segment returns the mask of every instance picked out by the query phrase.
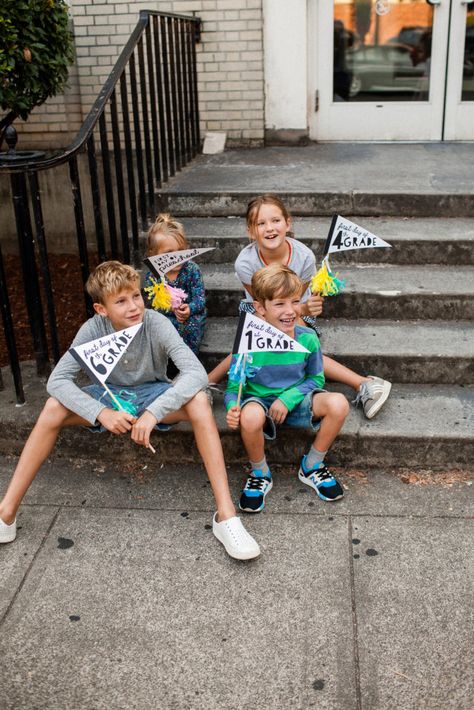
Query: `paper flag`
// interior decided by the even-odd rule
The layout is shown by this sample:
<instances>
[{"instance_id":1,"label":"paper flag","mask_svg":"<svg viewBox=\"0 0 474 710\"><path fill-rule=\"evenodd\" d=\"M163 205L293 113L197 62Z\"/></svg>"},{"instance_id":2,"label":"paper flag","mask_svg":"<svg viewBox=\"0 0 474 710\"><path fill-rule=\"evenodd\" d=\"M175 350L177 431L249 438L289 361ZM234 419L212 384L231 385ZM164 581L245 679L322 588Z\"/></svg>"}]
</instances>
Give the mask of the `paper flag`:
<instances>
[{"instance_id":1,"label":"paper flag","mask_svg":"<svg viewBox=\"0 0 474 710\"><path fill-rule=\"evenodd\" d=\"M185 250L181 250L148 257L143 260L150 270L154 272L157 277L160 278L167 272L203 253L207 252L214 249L214 247L209 247L207 248L197 248Z\"/></svg>"},{"instance_id":2,"label":"paper flag","mask_svg":"<svg viewBox=\"0 0 474 710\"><path fill-rule=\"evenodd\" d=\"M240 317L232 353L269 352L310 352L294 339L267 322L250 313L242 313Z\"/></svg>"},{"instance_id":3,"label":"paper flag","mask_svg":"<svg viewBox=\"0 0 474 710\"><path fill-rule=\"evenodd\" d=\"M328 236L325 244L323 256L331 253L335 253L347 250L382 247L391 247L392 245L353 222L338 215L334 215L332 221Z\"/></svg>"},{"instance_id":4,"label":"paper flag","mask_svg":"<svg viewBox=\"0 0 474 710\"><path fill-rule=\"evenodd\" d=\"M103 385L141 327L142 323L136 325L113 333L77 346L72 347L68 350L80 365L97 384Z\"/></svg>"}]
</instances>

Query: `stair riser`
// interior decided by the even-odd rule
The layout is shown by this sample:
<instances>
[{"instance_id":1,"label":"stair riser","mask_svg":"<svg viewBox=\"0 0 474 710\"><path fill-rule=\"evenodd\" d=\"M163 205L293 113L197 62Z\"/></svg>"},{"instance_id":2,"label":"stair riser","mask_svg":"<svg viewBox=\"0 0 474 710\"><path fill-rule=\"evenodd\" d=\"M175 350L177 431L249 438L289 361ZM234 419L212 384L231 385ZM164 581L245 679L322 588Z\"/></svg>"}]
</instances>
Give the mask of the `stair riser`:
<instances>
[{"instance_id":1,"label":"stair riser","mask_svg":"<svg viewBox=\"0 0 474 710\"><path fill-rule=\"evenodd\" d=\"M471 469L474 461L474 440L457 440L453 438L413 438L362 436L343 432L337 438L327 458L329 463L352 468L360 467L366 470L372 468L398 466L417 468L462 468ZM175 429L162 436L153 436L153 444L156 450L156 457L143 448L132 444L128 438L104 434L100 454L102 463L116 463L118 467L126 463L134 463L138 471L143 465L158 467L163 464L176 463L178 450L181 464L201 462L191 432ZM300 457L308 448L312 440L311 434L300 430L284 429L279 432L277 442L267 443L267 456L269 461L294 465L296 474ZM63 457L76 457L97 459L98 448L90 445L90 433L75 428L62 432L59 445L54 454ZM247 463L240 437L237 433L227 430L220 432L226 463ZM0 427L0 455L19 455L29 432L20 428L13 433Z\"/></svg>"},{"instance_id":2,"label":"stair riser","mask_svg":"<svg viewBox=\"0 0 474 710\"><path fill-rule=\"evenodd\" d=\"M309 193L284 193L279 190L278 194L293 216L328 216L337 213L356 216L398 217L402 216L413 217L474 217L474 201L471 195L421 194L409 195L401 193L397 194L319 192ZM216 194L211 192L190 192L185 194L157 193L159 210L170 212L175 216L206 217L245 216L248 203L258 192L229 192Z\"/></svg>"},{"instance_id":3,"label":"stair riser","mask_svg":"<svg viewBox=\"0 0 474 710\"><path fill-rule=\"evenodd\" d=\"M474 264L474 243L467 241L409 241L391 240L392 249L383 248L349 251L331 255L331 266L335 269L343 269L346 264L377 264L422 265L426 264L449 265L466 265ZM214 251L207 254L202 258L208 263L234 263L241 250L249 243L248 239L237 238L233 240L215 238L193 237L188 240L192 247L214 247ZM323 254L324 240L310 239L300 239L304 244L314 252L317 262L321 261Z\"/></svg>"},{"instance_id":4,"label":"stair riser","mask_svg":"<svg viewBox=\"0 0 474 710\"><path fill-rule=\"evenodd\" d=\"M463 385L474 384L474 365L472 359L464 358L441 358L434 356L426 357L388 356L342 356L335 354L335 359L340 363L359 373L375 374L383 378L393 382L411 384L444 384ZM208 372L225 358L228 353L220 352L200 352L200 358ZM327 355L333 355L329 351L325 351Z\"/></svg>"},{"instance_id":5,"label":"stair riser","mask_svg":"<svg viewBox=\"0 0 474 710\"><path fill-rule=\"evenodd\" d=\"M392 297L379 294L351 293L345 292L338 297L325 299L324 314L325 318L372 319L405 320L411 319L434 320L442 318L444 320L474 320L474 298L468 295L420 294L397 295ZM237 316L242 293L238 291L208 290L205 294L209 317Z\"/></svg>"}]
</instances>

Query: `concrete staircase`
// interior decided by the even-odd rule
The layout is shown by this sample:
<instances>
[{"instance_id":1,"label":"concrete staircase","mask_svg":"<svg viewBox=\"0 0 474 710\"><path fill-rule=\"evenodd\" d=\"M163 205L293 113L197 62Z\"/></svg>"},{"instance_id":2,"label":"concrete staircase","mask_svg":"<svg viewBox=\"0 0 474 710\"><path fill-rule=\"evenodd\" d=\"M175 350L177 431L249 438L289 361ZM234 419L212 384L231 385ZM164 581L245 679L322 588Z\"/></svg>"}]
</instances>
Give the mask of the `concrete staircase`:
<instances>
[{"instance_id":1,"label":"concrete staircase","mask_svg":"<svg viewBox=\"0 0 474 710\"><path fill-rule=\"evenodd\" d=\"M345 466L368 467L396 466L441 468L472 467L474 463L474 328L474 218L411 218L363 217L344 214L392 244L394 248L347 252L331 259L332 266L346 281L346 290L341 296L326 299L324 317L321 321L323 350L359 372L379 375L394 382L391 397L376 418L368 422L361 411L353 409L331 453L331 460ZM202 350L202 359L208 370L229 352L235 332L241 289L233 270L233 261L247 241L244 218L226 216L226 202L205 197L208 217L191 217L204 211L196 207L196 194L191 198L189 213L186 209L186 192L173 191L162 195L165 207L173 214L179 213L192 246L215 246L216 250L200 260L207 291L209 319ZM294 233L320 256L330 223L330 215L294 217ZM282 462L295 461L311 439L307 434L293 430L282 430L277 442L270 445L270 459ZM221 396L216 395L215 407L228 459L243 458L238 436L226 429ZM255 193L239 197L242 204ZM293 215L299 211L297 201L293 206Z\"/></svg>"}]
</instances>

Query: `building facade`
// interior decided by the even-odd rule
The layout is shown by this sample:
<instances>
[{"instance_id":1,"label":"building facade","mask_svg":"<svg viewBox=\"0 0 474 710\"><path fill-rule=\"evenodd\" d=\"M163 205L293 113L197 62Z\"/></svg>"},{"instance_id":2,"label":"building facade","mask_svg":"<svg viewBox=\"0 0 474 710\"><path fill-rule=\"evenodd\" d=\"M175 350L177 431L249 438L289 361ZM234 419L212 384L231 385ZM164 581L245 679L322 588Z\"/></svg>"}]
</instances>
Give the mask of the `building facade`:
<instances>
[{"instance_id":1,"label":"building facade","mask_svg":"<svg viewBox=\"0 0 474 710\"><path fill-rule=\"evenodd\" d=\"M306 141L426 141L474 140L474 4L455 0L287 0L171 0L143 2L124 0L70 0L72 29L75 35L76 63L71 70L68 91L35 110L26 124L18 125L23 147L59 148L67 146L79 128L137 22L140 9L198 15L202 21L202 37L197 49L199 104L201 131L226 131L229 146L249 146L276 143L302 144Z\"/></svg>"}]
</instances>

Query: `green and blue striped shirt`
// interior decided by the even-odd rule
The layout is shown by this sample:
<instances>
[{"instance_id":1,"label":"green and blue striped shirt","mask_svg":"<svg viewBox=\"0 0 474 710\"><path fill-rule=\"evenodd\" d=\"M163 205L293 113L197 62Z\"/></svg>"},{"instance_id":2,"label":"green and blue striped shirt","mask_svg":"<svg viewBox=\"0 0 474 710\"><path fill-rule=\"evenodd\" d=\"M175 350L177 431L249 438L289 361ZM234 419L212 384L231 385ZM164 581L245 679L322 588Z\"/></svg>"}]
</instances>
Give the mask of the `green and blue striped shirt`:
<instances>
[{"instance_id":1,"label":"green and blue striped shirt","mask_svg":"<svg viewBox=\"0 0 474 710\"><path fill-rule=\"evenodd\" d=\"M263 398L272 397L280 399L290 411L300 404L306 394L317 388L323 388L325 380L324 375L322 353L319 340L314 330L299 325L295 326L295 339L310 352L252 352L252 365L255 370L255 375L246 379L242 394L242 399L253 397ZM239 383L229 380L225 396L225 405L227 410L236 405ZM235 364L238 355L233 353L231 367Z\"/></svg>"}]
</instances>

